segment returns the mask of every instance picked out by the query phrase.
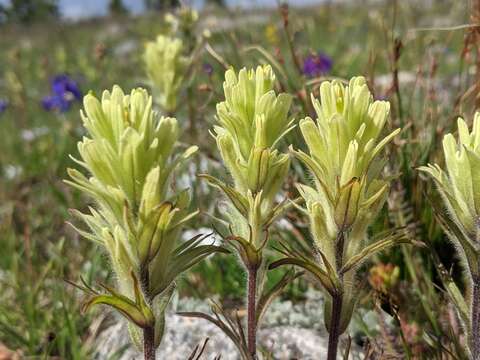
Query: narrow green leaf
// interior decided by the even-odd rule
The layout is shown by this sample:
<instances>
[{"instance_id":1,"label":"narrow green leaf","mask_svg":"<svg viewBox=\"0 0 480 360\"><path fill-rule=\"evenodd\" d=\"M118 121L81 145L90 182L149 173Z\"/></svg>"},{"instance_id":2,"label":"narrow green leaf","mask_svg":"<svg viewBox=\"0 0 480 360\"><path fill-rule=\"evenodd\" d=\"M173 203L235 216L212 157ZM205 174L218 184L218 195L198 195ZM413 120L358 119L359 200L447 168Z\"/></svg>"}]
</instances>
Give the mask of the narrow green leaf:
<instances>
[{"instance_id":1,"label":"narrow green leaf","mask_svg":"<svg viewBox=\"0 0 480 360\"><path fill-rule=\"evenodd\" d=\"M341 275L359 266L368 259L368 258L377 253L395 245L402 244L412 244L411 240L405 237L403 233L396 233L374 243L369 245L357 254L349 258L343 266L340 271Z\"/></svg>"},{"instance_id":2,"label":"narrow green leaf","mask_svg":"<svg viewBox=\"0 0 480 360\"><path fill-rule=\"evenodd\" d=\"M324 287L331 295L335 294L338 289L335 286L336 281L330 278L328 274L317 265L310 261L293 258L285 258L275 261L268 266L269 270L274 269L280 266L287 265L293 265L298 266L304 269L313 275Z\"/></svg>"},{"instance_id":3,"label":"narrow green leaf","mask_svg":"<svg viewBox=\"0 0 480 360\"><path fill-rule=\"evenodd\" d=\"M241 194L233 188L225 184L219 180L212 176L205 174L200 174L199 177L205 179L211 185L221 189L230 200L237 210L244 216L248 216L248 211L249 207L247 198Z\"/></svg>"},{"instance_id":4,"label":"narrow green leaf","mask_svg":"<svg viewBox=\"0 0 480 360\"><path fill-rule=\"evenodd\" d=\"M124 296L104 295L98 295L93 297L83 305L82 309L85 313L89 309L94 305L102 304L112 307L128 319L140 327L143 328L153 325L153 314L150 313L151 317L146 317L143 313L141 309L132 301Z\"/></svg>"}]
</instances>

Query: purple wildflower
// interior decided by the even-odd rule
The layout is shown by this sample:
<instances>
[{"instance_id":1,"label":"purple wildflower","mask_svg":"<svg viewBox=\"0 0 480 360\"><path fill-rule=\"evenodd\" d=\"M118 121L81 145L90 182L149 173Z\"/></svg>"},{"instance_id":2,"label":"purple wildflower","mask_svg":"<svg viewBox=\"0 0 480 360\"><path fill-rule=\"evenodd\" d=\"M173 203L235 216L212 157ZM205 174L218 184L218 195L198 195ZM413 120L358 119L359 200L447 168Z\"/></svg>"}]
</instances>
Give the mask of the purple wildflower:
<instances>
[{"instance_id":1,"label":"purple wildflower","mask_svg":"<svg viewBox=\"0 0 480 360\"><path fill-rule=\"evenodd\" d=\"M61 75L57 75L52 81L52 91L57 95L63 94L63 95L68 93L72 96L77 100L81 100L82 94L79 88L77 83L71 78L67 75L63 74Z\"/></svg>"},{"instance_id":2,"label":"purple wildflower","mask_svg":"<svg viewBox=\"0 0 480 360\"><path fill-rule=\"evenodd\" d=\"M50 95L52 96L47 96L42 99L42 105L45 110L50 111L57 110L61 112L65 112L69 110L70 109L71 101L67 100L60 96L56 95Z\"/></svg>"},{"instance_id":3,"label":"purple wildflower","mask_svg":"<svg viewBox=\"0 0 480 360\"><path fill-rule=\"evenodd\" d=\"M321 52L317 54L312 54L307 56L304 61L303 66L303 73L308 77L314 77L322 75L327 73L331 71L333 64L332 59L327 55Z\"/></svg>"},{"instance_id":4,"label":"purple wildflower","mask_svg":"<svg viewBox=\"0 0 480 360\"><path fill-rule=\"evenodd\" d=\"M9 102L8 101L4 99L0 99L0 114L4 112L8 107L9 106Z\"/></svg>"},{"instance_id":5,"label":"purple wildflower","mask_svg":"<svg viewBox=\"0 0 480 360\"><path fill-rule=\"evenodd\" d=\"M203 64L202 68L204 72L205 73L209 76L211 76L212 75L214 70L212 65L211 64L206 62L206 63Z\"/></svg>"},{"instance_id":6,"label":"purple wildflower","mask_svg":"<svg viewBox=\"0 0 480 360\"><path fill-rule=\"evenodd\" d=\"M42 101L42 105L45 110L49 111L56 110L61 112L65 112L69 110L73 102L77 100L80 101L82 96L82 93L77 83L71 78L67 74L62 74L54 77L51 82L51 90L52 94L43 98Z\"/></svg>"}]
</instances>

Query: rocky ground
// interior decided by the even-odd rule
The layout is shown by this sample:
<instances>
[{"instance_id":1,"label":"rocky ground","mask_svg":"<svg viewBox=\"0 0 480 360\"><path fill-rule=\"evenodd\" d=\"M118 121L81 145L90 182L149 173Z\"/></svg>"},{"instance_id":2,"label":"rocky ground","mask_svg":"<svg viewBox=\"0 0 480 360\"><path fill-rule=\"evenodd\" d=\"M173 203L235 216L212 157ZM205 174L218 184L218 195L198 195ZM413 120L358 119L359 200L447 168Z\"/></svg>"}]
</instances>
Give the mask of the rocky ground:
<instances>
[{"instance_id":1,"label":"rocky ground","mask_svg":"<svg viewBox=\"0 0 480 360\"><path fill-rule=\"evenodd\" d=\"M323 325L323 301L319 292L310 292L305 302L298 304L294 304L289 301L283 302L278 301L273 303L265 318L263 326L258 335L259 342L265 349L269 349L273 354L275 359L320 359L325 358L327 342L327 335ZM167 316L167 331L159 351L160 358L177 359L187 359L197 344L203 344L206 338L209 338L204 354L204 359L210 359L219 354L222 359L238 359L237 351L233 343L214 325L204 319L187 318L176 315L174 311L199 311L208 312L208 306L204 301L188 300L173 301L173 308ZM135 359L141 359L141 354L133 347L129 345L129 339L125 323L119 320L100 334L97 340L97 351L95 355L95 359L111 359L113 354L117 353L120 360Z\"/></svg>"},{"instance_id":2,"label":"rocky ground","mask_svg":"<svg viewBox=\"0 0 480 360\"><path fill-rule=\"evenodd\" d=\"M274 359L282 360L293 359L326 359L328 335L323 324L323 296L319 291L309 290L306 294L306 300L300 303L293 303L289 301L274 301L265 316L258 335L259 345L273 354ZM209 339L201 359L212 359L217 355L221 355L221 360L234 360L239 359L238 353L232 341L227 337L214 325L206 320L179 316L175 312L186 311L199 311L210 314L208 303L202 300L186 299L174 299L166 319L167 329L158 353L158 359L181 360L188 359L194 348L198 345L202 346L205 340ZM142 360L142 354L131 345L124 319L117 319L113 324L100 333L97 339L94 359L101 360ZM361 312L362 321L374 332L378 325L378 321L371 312ZM361 350L357 345L353 344L349 359L362 359ZM352 337L357 331L354 319L348 331Z\"/></svg>"},{"instance_id":3,"label":"rocky ground","mask_svg":"<svg viewBox=\"0 0 480 360\"><path fill-rule=\"evenodd\" d=\"M216 326L205 320L201 319L185 318L171 314L166 318L169 326L158 354L159 358L175 360L187 359L197 344L203 344L206 338L209 338L204 354L204 359L210 359L217 355L221 355L221 359L232 360L239 359L235 346ZM276 359L321 359L325 357L326 351L326 338L325 333L291 326L278 326L260 330L259 335L260 344L271 351ZM101 334L98 340L98 350L95 359L110 359L112 354L123 352L118 359L124 360L131 359L142 359L142 355L134 348L129 345L129 339L125 324L120 322L108 328Z\"/></svg>"}]
</instances>

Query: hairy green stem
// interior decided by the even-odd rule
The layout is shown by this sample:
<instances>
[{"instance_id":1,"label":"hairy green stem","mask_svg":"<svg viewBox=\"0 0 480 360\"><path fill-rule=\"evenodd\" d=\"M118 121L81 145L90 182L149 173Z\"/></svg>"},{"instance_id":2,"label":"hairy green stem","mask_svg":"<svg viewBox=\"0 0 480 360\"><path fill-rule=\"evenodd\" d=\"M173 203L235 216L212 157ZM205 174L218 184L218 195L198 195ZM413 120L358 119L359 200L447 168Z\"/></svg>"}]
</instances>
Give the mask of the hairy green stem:
<instances>
[{"instance_id":1,"label":"hairy green stem","mask_svg":"<svg viewBox=\"0 0 480 360\"><path fill-rule=\"evenodd\" d=\"M247 341L249 354L250 354L252 359L256 359L256 298L257 276L257 267L249 266L247 272L248 270L248 275L247 314Z\"/></svg>"},{"instance_id":2,"label":"hairy green stem","mask_svg":"<svg viewBox=\"0 0 480 360\"><path fill-rule=\"evenodd\" d=\"M144 356L144 360L155 360L156 356L155 351L155 324L143 328L143 338ZM147 303L151 306L152 298L150 292L149 270L148 266L141 268L141 282L142 292L144 293Z\"/></svg>"}]
</instances>

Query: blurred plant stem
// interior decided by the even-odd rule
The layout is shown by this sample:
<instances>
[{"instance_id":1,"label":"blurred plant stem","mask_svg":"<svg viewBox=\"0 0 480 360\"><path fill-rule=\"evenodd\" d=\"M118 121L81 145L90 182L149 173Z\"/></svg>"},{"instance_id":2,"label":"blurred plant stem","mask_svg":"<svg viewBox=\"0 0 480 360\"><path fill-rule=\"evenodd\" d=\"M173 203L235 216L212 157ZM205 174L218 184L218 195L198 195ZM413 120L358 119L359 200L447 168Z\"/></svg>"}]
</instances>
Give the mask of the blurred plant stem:
<instances>
[{"instance_id":1,"label":"blurred plant stem","mask_svg":"<svg viewBox=\"0 0 480 360\"><path fill-rule=\"evenodd\" d=\"M397 102L396 111L396 117L398 118L400 127L404 127L404 122L402 104L402 99L400 91L399 76L399 65L398 65L402 50L403 46L402 42L400 38L396 37L395 32L397 24L398 12L398 1L394 0L392 7L393 12L392 16L391 35L392 50L391 55L392 86L392 90L395 94Z\"/></svg>"},{"instance_id":2,"label":"blurred plant stem","mask_svg":"<svg viewBox=\"0 0 480 360\"><path fill-rule=\"evenodd\" d=\"M188 115L189 121L189 129L190 133L193 137L197 135L196 122L196 112L197 114L196 108L197 108L195 100L196 99L194 90L195 90L192 85L187 88Z\"/></svg>"},{"instance_id":3,"label":"blurred plant stem","mask_svg":"<svg viewBox=\"0 0 480 360\"><path fill-rule=\"evenodd\" d=\"M289 23L289 8L287 3L280 5L280 14L282 18L282 22L290 53L293 62L298 73L301 79L304 75L303 72L302 65L295 49L295 45L293 39L293 35L290 30ZM303 110L305 115L314 116L314 110L308 98L306 89L304 81L301 81L301 86L297 85L296 94L300 101Z\"/></svg>"},{"instance_id":4,"label":"blurred plant stem","mask_svg":"<svg viewBox=\"0 0 480 360\"><path fill-rule=\"evenodd\" d=\"M401 51L403 46L402 42L399 38L395 38L393 42L392 65L393 82L392 86L397 100L397 115L399 122L400 127L404 127L404 117L402 105L402 98L400 90L399 75L399 67L398 65L401 54Z\"/></svg>"},{"instance_id":5,"label":"blurred plant stem","mask_svg":"<svg viewBox=\"0 0 480 360\"><path fill-rule=\"evenodd\" d=\"M280 5L280 11L282 18L283 22L283 26L291 55L294 64L300 76L303 76L302 66L300 61L295 50L293 39L293 37L290 31L289 24L289 8L287 3Z\"/></svg>"}]
</instances>

